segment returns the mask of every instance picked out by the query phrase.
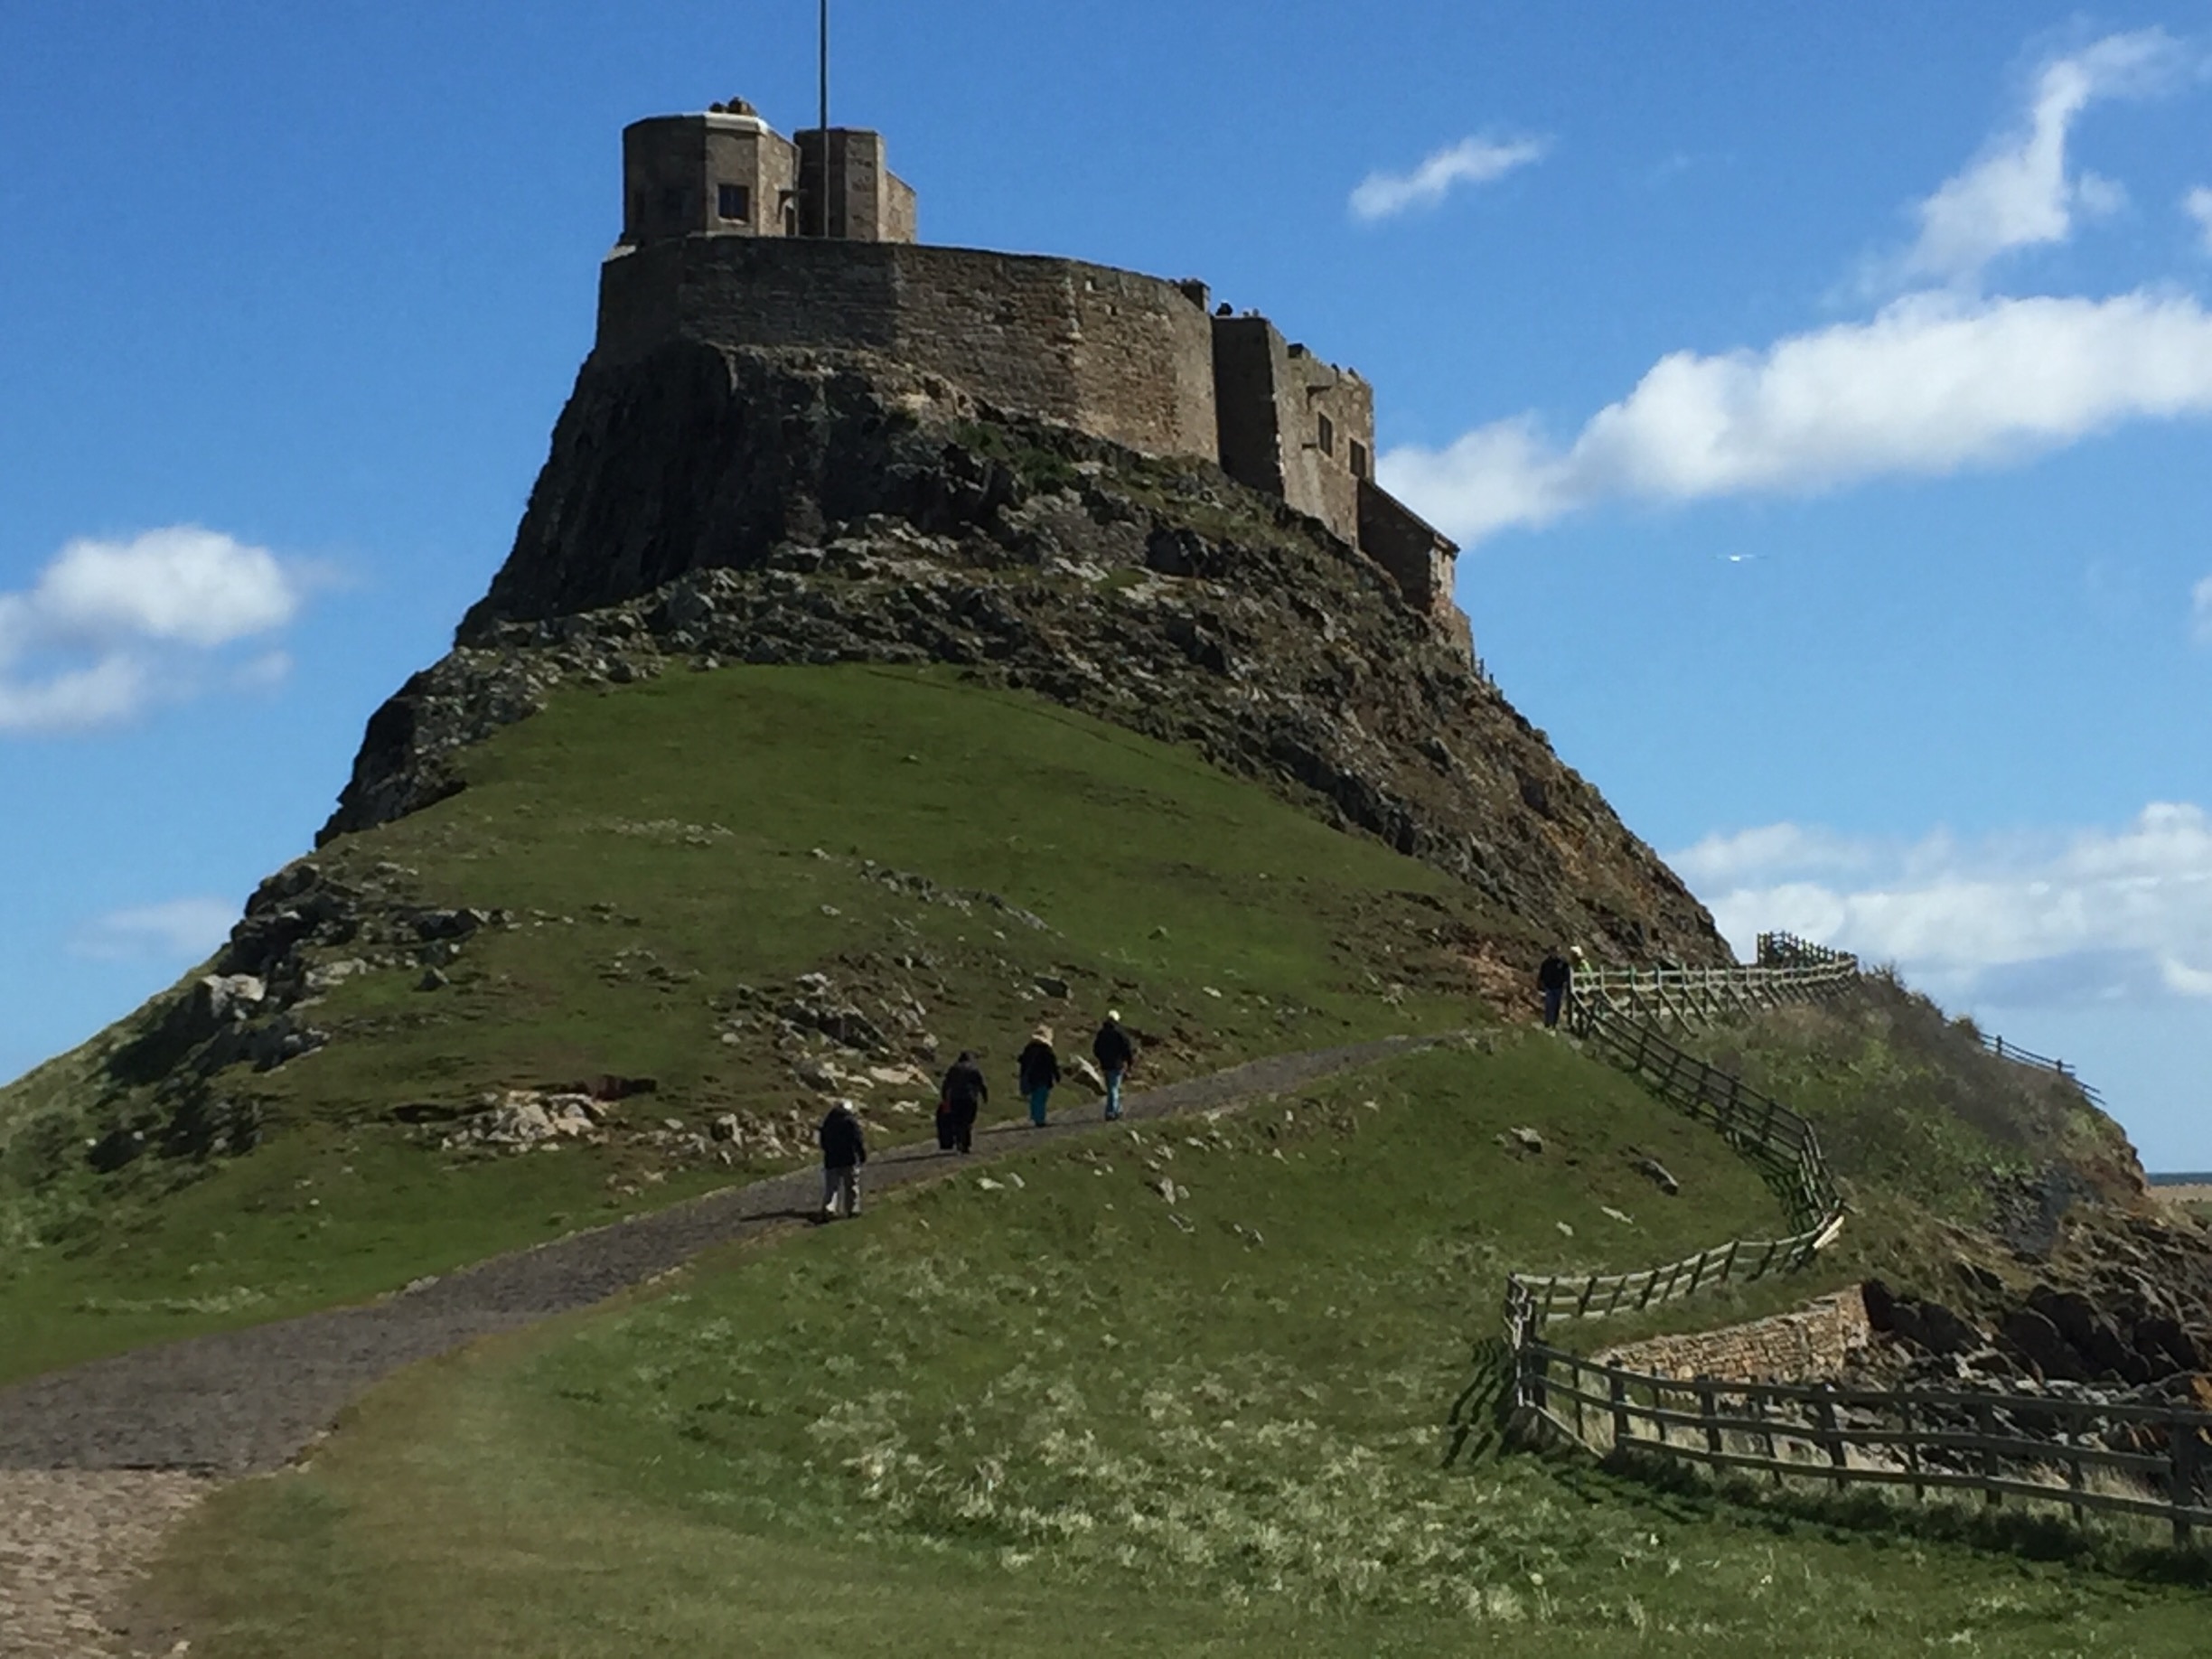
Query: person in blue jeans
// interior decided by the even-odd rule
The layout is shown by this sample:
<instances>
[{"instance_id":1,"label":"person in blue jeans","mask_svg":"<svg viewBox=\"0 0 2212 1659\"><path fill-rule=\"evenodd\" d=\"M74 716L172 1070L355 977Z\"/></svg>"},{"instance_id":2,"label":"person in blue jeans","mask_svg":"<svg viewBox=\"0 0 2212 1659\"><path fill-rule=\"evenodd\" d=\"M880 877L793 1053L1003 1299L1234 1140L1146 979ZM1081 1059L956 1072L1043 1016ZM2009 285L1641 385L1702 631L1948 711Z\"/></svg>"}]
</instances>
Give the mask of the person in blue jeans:
<instances>
[{"instance_id":1,"label":"person in blue jeans","mask_svg":"<svg viewBox=\"0 0 2212 1659\"><path fill-rule=\"evenodd\" d=\"M1060 1078L1060 1069L1053 1045L1054 1030L1048 1024L1038 1026L1017 1059L1017 1077L1020 1092L1026 1097L1033 1127L1045 1127L1050 1092Z\"/></svg>"},{"instance_id":2,"label":"person in blue jeans","mask_svg":"<svg viewBox=\"0 0 2212 1659\"><path fill-rule=\"evenodd\" d=\"M1105 1118L1110 1120L1118 1120L1122 1114L1120 1092L1123 1079L1134 1058L1134 1043L1120 1023L1119 1010L1109 1012L1093 1042L1093 1054L1106 1085Z\"/></svg>"}]
</instances>

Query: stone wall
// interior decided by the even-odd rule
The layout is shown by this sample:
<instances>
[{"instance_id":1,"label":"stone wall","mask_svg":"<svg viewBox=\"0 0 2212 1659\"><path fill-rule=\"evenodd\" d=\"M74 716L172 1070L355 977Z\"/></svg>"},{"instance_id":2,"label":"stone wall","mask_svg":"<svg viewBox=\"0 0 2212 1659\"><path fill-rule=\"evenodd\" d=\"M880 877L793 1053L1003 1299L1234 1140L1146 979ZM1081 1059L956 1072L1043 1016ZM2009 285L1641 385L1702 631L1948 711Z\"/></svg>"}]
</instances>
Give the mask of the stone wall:
<instances>
[{"instance_id":1,"label":"stone wall","mask_svg":"<svg viewBox=\"0 0 2212 1659\"><path fill-rule=\"evenodd\" d=\"M603 267L595 362L633 362L670 341L689 340L724 347L867 349L952 382L989 404L1064 423L1148 454L1218 459L1212 330L1203 305L1174 283L1073 260L908 244L698 237L617 252Z\"/></svg>"},{"instance_id":2,"label":"stone wall","mask_svg":"<svg viewBox=\"0 0 2212 1659\"><path fill-rule=\"evenodd\" d=\"M1812 1301L1790 1313L1709 1332L1656 1337L1607 1350L1596 1356L1600 1362L1648 1374L1683 1379L1706 1376L1742 1381L1810 1382L1834 1377L1851 1354L1868 1345L1871 1338L1863 1294L1856 1288Z\"/></svg>"},{"instance_id":3,"label":"stone wall","mask_svg":"<svg viewBox=\"0 0 2212 1659\"><path fill-rule=\"evenodd\" d=\"M1222 464L1238 481L1280 496L1293 507L1318 520L1347 543L1360 542L1359 486L1372 470L1374 417L1372 389L1361 376L1322 361L1301 345L1289 344L1268 319L1250 314L1214 319L1214 351Z\"/></svg>"},{"instance_id":4,"label":"stone wall","mask_svg":"<svg viewBox=\"0 0 2212 1659\"><path fill-rule=\"evenodd\" d=\"M1362 478L1358 483L1358 545L1390 573L1410 602L1448 633L1464 642L1471 658L1473 651L1471 629L1454 595L1457 546L1371 480Z\"/></svg>"}]
</instances>

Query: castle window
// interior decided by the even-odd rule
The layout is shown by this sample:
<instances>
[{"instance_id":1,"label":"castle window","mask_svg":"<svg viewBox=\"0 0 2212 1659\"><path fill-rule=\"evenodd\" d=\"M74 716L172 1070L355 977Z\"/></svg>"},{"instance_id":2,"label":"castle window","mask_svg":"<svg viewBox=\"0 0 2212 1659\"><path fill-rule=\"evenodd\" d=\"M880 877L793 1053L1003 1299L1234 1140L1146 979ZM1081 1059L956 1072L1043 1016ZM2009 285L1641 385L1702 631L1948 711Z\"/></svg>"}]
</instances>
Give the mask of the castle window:
<instances>
[{"instance_id":1,"label":"castle window","mask_svg":"<svg viewBox=\"0 0 2212 1659\"><path fill-rule=\"evenodd\" d=\"M1354 441L1348 445L1351 469L1354 476L1364 480L1369 476L1369 453L1365 445Z\"/></svg>"},{"instance_id":2,"label":"castle window","mask_svg":"<svg viewBox=\"0 0 2212 1659\"><path fill-rule=\"evenodd\" d=\"M746 222L751 219L750 191L746 185L724 183L717 186L717 212L720 219L726 221Z\"/></svg>"},{"instance_id":3,"label":"castle window","mask_svg":"<svg viewBox=\"0 0 2212 1659\"><path fill-rule=\"evenodd\" d=\"M668 220L680 220L684 217L688 193L681 185L664 186L661 193L661 218Z\"/></svg>"},{"instance_id":4,"label":"castle window","mask_svg":"<svg viewBox=\"0 0 2212 1659\"><path fill-rule=\"evenodd\" d=\"M1335 452L1335 426L1328 417L1323 415L1318 417L1318 444L1323 453L1333 455Z\"/></svg>"}]
</instances>

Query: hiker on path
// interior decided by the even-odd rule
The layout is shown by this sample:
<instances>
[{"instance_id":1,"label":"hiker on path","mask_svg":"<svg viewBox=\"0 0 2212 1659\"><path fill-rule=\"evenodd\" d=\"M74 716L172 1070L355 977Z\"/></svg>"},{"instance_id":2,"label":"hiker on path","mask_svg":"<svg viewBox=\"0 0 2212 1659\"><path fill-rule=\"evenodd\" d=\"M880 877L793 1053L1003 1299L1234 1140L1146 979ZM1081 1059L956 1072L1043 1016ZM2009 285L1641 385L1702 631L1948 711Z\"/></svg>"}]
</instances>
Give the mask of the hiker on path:
<instances>
[{"instance_id":1,"label":"hiker on path","mask_svg":"<svg viewBox=\"0 0 2212 1659\"><path fill-rule=\"evenodd\" d=\"M1027 1101L1032 1125L1038 1128L1045 1127L1047 1104L1053 1088L1060 1079L1060 1067L1053 1045L1054 1031L1050 1025L1040 1025L1017 1059L1017 1085Z\"/></svg>"},{"instance_id":2,"label":"hiker on path","mask_svg":"<svg viewBox=\"0 0 2212 1659\"><path fill-rule=\"evenodd\" d=\"M841 1213L847 1219L858 1216L860 1210L859 1168L867 1160L865 1133L855 1101L841 1098L827 1114L820 1126L819 1139L822 1149L824 1171L823 1220L834 1219Z\"/></svg>"},{"instance_id":3,"label":"hiker on path","mask_svg":"<svg viewBox=\"0 0 2212 1659\"><path fill-rule=\"evenodd\" d=\"M1571 978L1571 968L1567 959L1556 946L1544 959L1537 972L1537 985L1542 998L1543 1025L1548 1029L1556 1027Z\"/></svg>"},{"instance_id":4,"label":"hiker on path","mask_svg":"<svg viewBox=\"0 0 2212 1659\"><path fill-rule=\"evenodd\" d=\"M953 1148L964 1155L971 1150L973 1128L981 1105L988 1101L988 1084L970 1051L962 1050L944 1078L940 1091L942 1108L950 1119Z\"/></svg>"},{"instance_id":5,"label":"hiker on path","mask_svg":"<svg viewBox=\"0 0 2212 1659\"><path fill-rule=\"evenodd\" d=\"M1119 1120L1122 1114L1120 1092L1124 1075L1134 1059L1135 1045L1121 1025L1118 1010L1110 1011L1095 1037L1092 1051L1107 1087L1104 1113L1106 1120Z\"/></svg>"}]
</instances>

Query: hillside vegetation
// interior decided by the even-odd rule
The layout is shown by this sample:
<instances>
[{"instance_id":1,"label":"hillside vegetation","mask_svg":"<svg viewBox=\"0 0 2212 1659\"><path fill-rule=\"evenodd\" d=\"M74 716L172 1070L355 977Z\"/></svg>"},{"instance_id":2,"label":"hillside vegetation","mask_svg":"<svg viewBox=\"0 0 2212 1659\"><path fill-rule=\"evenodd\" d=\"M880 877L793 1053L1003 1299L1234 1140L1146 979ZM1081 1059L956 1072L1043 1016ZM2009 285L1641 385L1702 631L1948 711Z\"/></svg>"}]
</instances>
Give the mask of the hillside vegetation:
<instances>
[{"instance_id":1,"label":"hillside vegetation","mask_svg":"<svg viewBox=\"0 0 2212 1659\"><path fill-rule=\"evenodd\" d=\"M464 753L467 790L400 821L346 837L274 881L230 952L300 1000L245 1027L183 1026L194 980L84 1049L0 1092L0 1320L9 1327L0 1376L149 1340L374 1293L469 1260L804 1158L829 1094L857 1094L888 1136L925 1133L935 1075L960 1047L975 1049L1009 1109L1014 1054L1039 1018L1056 1021L1064 1056L1083 1054L1099 1015L1117 1005L1145 1045L1139 1082L1167 1080L1253 1055L1489 1017L1477 989L1517 985L1533 941L1443 874L1369 840L1343 834L1188 755L1026 696L971 686L950 670L725 668L557 698L548 711ZM487 1092L605 1078L651 1079L657 1091L610 1102L604 1125L529 1153L471 1144L441 1150ZM238 1050L274 1030L328 1040L267 1070ZM471 909L489 919L455 938L453 917Z\"/></svg>"},{"instance_id":2,"label":"hillside vegetation","mask_svg":"<svg viewBox=\"0 0 2212 1659\"><path fill-rule=\"evenodd\" d=\"M643 1652L1371 1654L1443 1652L1734 1655L2184 1654L2198 1651L2205 1609L2199 1595L1982 1554L1960 1544L1865 1535L1611 1480L1572 1463L1496 1455L1495 1290L1503 1267L1634 1267L1732 1232L1771 1232L1780 1210L1722 1143L1554 1039L1525 1032L1412 1057L1222 1119L1111 1129L880 1204L865 1219L698 1267L656 1295L430 1367L379 1390L306 1470L221 1494L172 1553L162 1592L192 1619L195 1654L625 1654ZM1670 1200L1634 1168L1631 1152L1657 1155L1682 1181ZM1542 1155L1517 1149L1521 1127L1544 1138Z\"/></svg>"}]
</instances>

